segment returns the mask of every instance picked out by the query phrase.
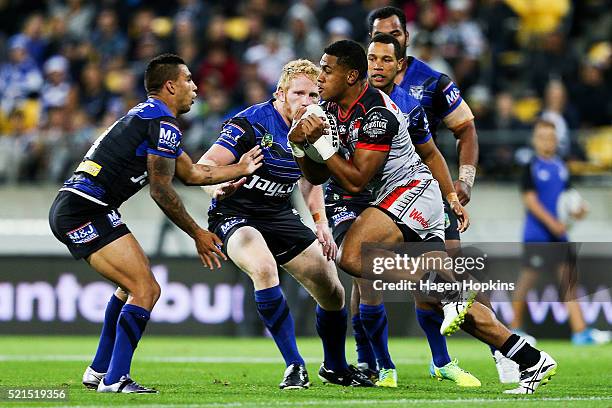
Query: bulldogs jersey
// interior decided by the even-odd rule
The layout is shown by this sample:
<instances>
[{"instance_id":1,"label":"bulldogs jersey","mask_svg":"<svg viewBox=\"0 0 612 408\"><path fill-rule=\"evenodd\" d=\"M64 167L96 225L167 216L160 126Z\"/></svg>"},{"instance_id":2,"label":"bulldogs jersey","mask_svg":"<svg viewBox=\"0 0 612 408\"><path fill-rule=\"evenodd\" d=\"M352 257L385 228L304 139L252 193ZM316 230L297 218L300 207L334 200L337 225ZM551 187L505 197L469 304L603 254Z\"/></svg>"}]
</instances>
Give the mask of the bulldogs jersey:
<instances>
[{"instance_id":1,"label":"bulldogs jersey","mask_svg":"<svg viewBox=\"0 0 612 408\"><path fill-rule=\"evenodd\" d=\"M453 128L474 119L472 112L463 100L459 89L455 83L446 75L436 71L421 61L413 57L408 57L407 67L400 86L418 101L424 109L427 115L430 129L434 137L436 136L436 130L442 120L450 127Z\"/></svg>"},{"instance_id":2,"label":"bulldogs jersey","mask_svg":"<svg viewBox=\"0 0 612 408\"><path fill-rule=\"evenodd\" d=\"M408 122L396 103L381 91L367 85L359 97L351 106L347 112L343 112L336 103L328 102L324 105L325 109L335 117L341 144L339 152L347 160L351 159L356 149L362 149L380 151L388 153L386 161L366 187L366 190L372 193L371 198L375 199L397 186L405 185L411 180L417 178L423 180L432 178L430 171L417 154L411 141L408 126Z\"/></svg>"},{"instance_id":3,"label":"bulldogs jersey","mask_svg":"<svg viewBox=\"0 0 612 408\"><path fill-rule=\"evenodd\" d=\"M182 135L175 117L163 102L154 98L148 98L145 102L138 104L106 130L92 145L70 179L66 181L60 191L70 191L98 204L116 208L140 190L148 183L147 164L147 155L152 154L175 159L183 153L180 147Z\"/></svg>"},{"instance_id":4,"label":"bulldogs jersey","mask_svg":"<svg viewBox=\"0 0 612 408\"><path fill-rule=\"evenodd\" d=\"M288 136L289 128L280 114L273 106L273 99L264 103L258 104L248 108L226 122L223 127L218 139L215 143L231 151L238 161L239 157L256 145L261 145L264 164L255 173L248 177L246 183L242 186L231 196L220 201L213 200L208 215L272 215L283 209L291 208L290 197L302 173L294 159L288 143Z\"/></svg>"}]
</instances>

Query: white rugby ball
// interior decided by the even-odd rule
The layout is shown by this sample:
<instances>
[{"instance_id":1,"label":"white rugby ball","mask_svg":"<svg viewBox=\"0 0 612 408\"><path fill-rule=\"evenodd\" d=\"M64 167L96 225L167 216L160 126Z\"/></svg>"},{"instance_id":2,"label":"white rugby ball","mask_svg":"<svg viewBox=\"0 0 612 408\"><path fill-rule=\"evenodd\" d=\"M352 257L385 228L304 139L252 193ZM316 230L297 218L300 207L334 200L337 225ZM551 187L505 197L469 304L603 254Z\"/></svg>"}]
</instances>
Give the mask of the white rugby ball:
<instances>
[{"instance_id":1,"label":"white rugby ball","mask_svg":"<svg viewBox=\"0 0 612 408\"><path fill-rule=\"evenodd\" d=\"M562 192L558 199L557 206L557 214L560 221L564 223L569 227L572 226L574 220L572 214L579 212L583 207L588 205L582 197L575 189L569 189L563 192Z\"/></svg>"},{"instance_id":2,"label":"white rugby ball","mask_svg":"<svg viewBox=\"0 0 612 408\"><path fill-rule=\"evenodd\" d=\"M311 104L306 107L306 110L300 119L304 118L312 114L316 115L323 119L328 126L322 137L326 138L330 143L336 152L339 150L340 143L339 140L337 124L333 115L326 113L320 105L316 104ZM318 163L324 163L324 161L317 150L312 145L305 141L304 146L304 150L310 159Z\"/></svg>"}]
</instances>

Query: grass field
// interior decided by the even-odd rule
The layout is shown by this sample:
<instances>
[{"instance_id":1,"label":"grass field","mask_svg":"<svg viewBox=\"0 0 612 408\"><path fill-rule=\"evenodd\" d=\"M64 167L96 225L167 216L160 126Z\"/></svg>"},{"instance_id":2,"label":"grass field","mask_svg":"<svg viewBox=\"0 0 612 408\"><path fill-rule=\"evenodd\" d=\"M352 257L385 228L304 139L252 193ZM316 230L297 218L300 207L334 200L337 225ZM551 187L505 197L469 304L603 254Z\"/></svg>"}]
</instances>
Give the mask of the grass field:
<instances>
[{"instance_id":1,"label":"grass field","mask_svg":"<svg viewBox=\"0 0 612 408\"><path fill-rule=\"evenodd\" d=\"M284 367L271 339L156 337L145 337L139 346L132 369L133 378L145 385L153 386L160 390L159 395L117 395L99 394L82 388L80 378L95 349L97 339L93 337L32 337L3 336L0 340L0 387L69 387L69 401L19 403L0 401L0 406L93 406L98 405L154 407L159 406L188 407L318 407L355 407L444 406L494 407L555 406L612 407L612 346L574 347L567 342L543 341L539 344L558 360L558 375L535 395L522 397L505 396L501 391L510 387L499 384L493 362L485 346L470 339L450 339L449 344L454 357L459 358L461 365L481 379L483 387L475 389L461 389L448 382L439 382L428 378L429 351L423 339L392 339L390 347L398 368L400 385L399 389L354 389L322 385L316 374L323 354L318 339L299 338L300 349L306 360L313 385L309 390L283 391L278 389ZM351 343L347 346L350 361L355 361Z\"/></svg>"}]
</instances>

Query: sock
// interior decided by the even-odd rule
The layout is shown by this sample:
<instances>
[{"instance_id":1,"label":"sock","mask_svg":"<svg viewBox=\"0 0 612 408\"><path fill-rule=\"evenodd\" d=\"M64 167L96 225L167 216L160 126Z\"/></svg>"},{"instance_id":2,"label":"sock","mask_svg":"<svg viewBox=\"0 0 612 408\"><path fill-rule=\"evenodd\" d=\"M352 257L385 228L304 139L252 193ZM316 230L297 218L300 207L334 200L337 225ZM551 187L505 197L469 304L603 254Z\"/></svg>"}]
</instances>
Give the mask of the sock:
<instances>
[{"instance_id":1,"label":"sock","mask_svg":"<svg viewBox=\"0 0 612 408\"><path fill-rule=\"evenodd\" d=\"M347 313L345 308L339 311L326 311L317 304L316 311L316 326L317 332L321 339L323 344L324 358L324 366L328 369L337 372L343 372L347 370L348 366L345 355L345 347L347 324Z\"/></svg>"},{"instance_id":2,"label":"sock","mask_svg":"<svg viewBox=\"0 0 612 408\"><path fill-rule=\"evenodd\" d=\"M388 323L384 304L373 306L360 303L359 308L362 323L375 355L379 368L384 369L394 369L395 367L391 359L388 349Z\"/></svg>"},{"instance_id":3,"label":"sock","mask_svg":"<svg viewBox=\"0 0 612 408\"><path fill-rule=\"evenodd\" d=\"M451 359L448 353L446 339L440 332L440 329L443 317L433 310L425 310L416 308L417 321L426 335L435 366L439 368L444 366L451 362Z\"/></svg>"},{"instance_id":4,"label":"sock","mask_svg":"<svg viewBox=\"0 0 612 408\"><path fill-rule=\"evenodd\" d=\"M370 369L376 370L377 366L375 355L371 345L361 321L360 314L355 314L352 318L352 325L354 338L355 338L358 363L367 363Z\"/></svg>"},{"instance_id":5,"label":"sock","mask_svg":"<svg viewBox=\"0 0 612 408\"><path fill-rule=\"evenodd\" d=\"M505 357L509 358L518 364L521 371L536 364L540 358L540 351L529 345L525 339L515 334L512 334L499 350Z\"/></svg>"},{"instance_id":6,"label":"sock","mask_svg":"<svg viewBox=\"0 0 612 408\"><path fill-rule=\"evenodd\" d=\"M279 285L269 288L255 291L255 299L259 316L268 329L284 359L287 367L294 363L304 365L305 363L298 350L296 341L294 321L285 298Z\"/></svg>"},{"instance_id":7,"label":"sock","mask_svg":"<svg viewBox=\"0 0 612 408\"><path fill-rule=\"evenodd\" d=\"M150 312L139 306L131 304L125 304L122 309L118 319L116 331L116 337L112 355L107 373L104 379L104 384L109 385L118 382L122 376L129 374L132 357L148 321L150 317Z\"/></svg>"},{"instance_id":8,"label":"sock","mask_svg":"<svg viewBox=\"0 0 612 408\"><path fill-rule=\"evenodd\" d=\"M121 309L125 303L118 298L113 294L108 302L105 313L104 321L101 333L97 350L94 358L91 364L91 368L97 372L102 373L106 373L108 369L110 362L115 341L115 338L117 323Z\"/></svg>"}]
</instances>

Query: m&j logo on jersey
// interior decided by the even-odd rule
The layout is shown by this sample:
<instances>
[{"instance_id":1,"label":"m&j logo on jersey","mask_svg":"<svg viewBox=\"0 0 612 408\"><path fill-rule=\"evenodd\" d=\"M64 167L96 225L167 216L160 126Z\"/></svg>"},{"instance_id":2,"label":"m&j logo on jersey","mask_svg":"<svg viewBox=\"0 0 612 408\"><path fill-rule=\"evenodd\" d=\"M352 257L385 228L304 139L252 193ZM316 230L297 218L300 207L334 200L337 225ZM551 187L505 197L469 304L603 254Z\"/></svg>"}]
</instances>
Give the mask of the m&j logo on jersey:
<instances>
[{"instance_id":1,"label":"m&j logo on jersey","mask_svg":"<svg viewBox=\"0 0 612 408\"><path fill-rule=\"evenodd\" d=\"M99 235L96 229L92 223L88 221L88 223L81 226L67 233L67 234L71 241L75 244L83 244L91 241L99 237Z\"/></svg>"},{"instance_id":2,"label":"m&j logo on jersey","mask_svg":"<svg viewBox=\"0 0 612 408\"><path fill-rule=\"evenodd\" d=\"M230 218L228 221L221 225L221 231L223 235L224 235L232 228L237 225L246 223L246 219L242 218Z\"/></svg>"},{"instance_id":3,"label":"m&j logo on jersey","mask_svg":"<svg viewBox=\"0 0 612 408\"><path fill-rule=\"evenodd\" d=\"M172 153L176 153L180 144L181 138L181 133L178 127L172 123L164 121L160 121L160 131L157 149L161 151Z\"/></svg>"},{"instance_id":4,"label":"m&j logo on jersey","mask_svg":"<svg viewBox=\"0 0 612 408\"><path fill-rule=\"evenodd\" d=\"M108 219L112 227L115 228L119 226L124 224L122 220L121 219L120 215L116 210L112 210L112 212L108 213L106 216Z\"/></svg>"}]
</instances>

